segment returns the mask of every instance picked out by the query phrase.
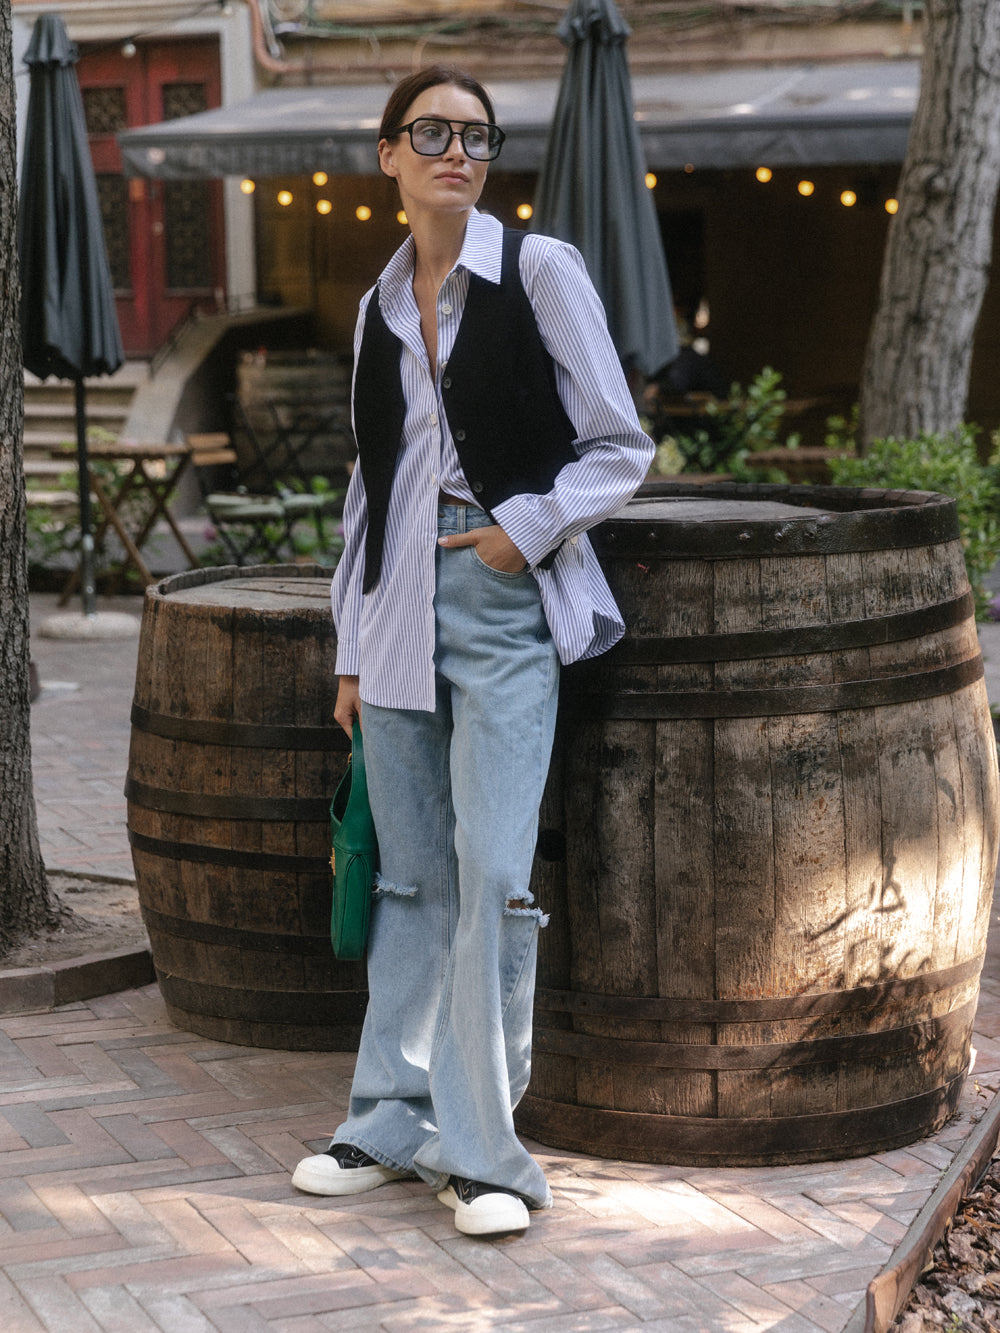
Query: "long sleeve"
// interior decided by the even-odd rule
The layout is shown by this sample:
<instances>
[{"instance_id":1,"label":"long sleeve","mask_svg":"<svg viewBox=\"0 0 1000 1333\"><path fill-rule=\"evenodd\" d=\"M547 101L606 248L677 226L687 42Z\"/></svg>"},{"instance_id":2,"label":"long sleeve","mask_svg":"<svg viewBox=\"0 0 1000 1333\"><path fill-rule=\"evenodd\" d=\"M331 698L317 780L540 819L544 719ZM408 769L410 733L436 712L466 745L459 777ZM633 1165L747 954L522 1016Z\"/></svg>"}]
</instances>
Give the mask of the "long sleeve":
<instances>
[{"instance_id":1,"label":"long sleeve","mask_svg":"<svg viewBox=\"0 0 1000 1333\"><path fill-rule=\"evenodd\" d=\"M515 495L495 508L494 515L533 567L552 549L604 519L631 497L644 479L654 453L654 443L643 433L607 328L604 310L576 249L543 237L526 238L521 275L542 337L555 362L557 389L577 433L578 462L563 467L549 493Z\"/></svg>"},{"instance_id":2,"label":"long sleeve","mask_svg":"<svg viewBox=\"0 0 1000 1333\"><path fill-rule=\"evenodd\" d=\"M360 465L356 465L352 475L345 500L343 520L345 536L345 548L337 565L331 587L331 605L337 632L336 671L341 675L358 675L360 670L360 626L363 601L364 547L367 524L367 502Z\"/></svg>"}]
</instances>

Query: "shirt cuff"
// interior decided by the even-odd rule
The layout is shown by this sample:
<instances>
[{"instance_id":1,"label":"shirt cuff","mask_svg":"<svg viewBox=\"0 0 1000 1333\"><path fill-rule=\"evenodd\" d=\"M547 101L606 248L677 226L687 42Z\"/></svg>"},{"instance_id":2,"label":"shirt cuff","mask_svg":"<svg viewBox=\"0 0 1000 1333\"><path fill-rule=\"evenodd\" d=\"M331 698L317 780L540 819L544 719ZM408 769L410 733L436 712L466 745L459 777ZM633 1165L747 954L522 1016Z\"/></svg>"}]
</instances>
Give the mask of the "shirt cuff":
<instances>
[{"instance_id":1,"label":"shirt cuff","mask_svg":"<svg viewBox=\"0 0 1000 1333\"><path fill-rule=\"evenodd\" d=\"M513 496L492 509L493 516L524 557L529 567L535 567L559 541L538 522L534 512L538 497L524 494Z\"/></svg>"},{"instance_id":2,"label":"shirt cuff","mask_svg":"<svg viewBox=\"0 0 1000 1333\"><path fill-rule=\"evenodd\" d=\"M360 674L359 652L355 641L338 641L335 664L335 673L340 676L356 676Z\"/></svg>"}]
</instances>

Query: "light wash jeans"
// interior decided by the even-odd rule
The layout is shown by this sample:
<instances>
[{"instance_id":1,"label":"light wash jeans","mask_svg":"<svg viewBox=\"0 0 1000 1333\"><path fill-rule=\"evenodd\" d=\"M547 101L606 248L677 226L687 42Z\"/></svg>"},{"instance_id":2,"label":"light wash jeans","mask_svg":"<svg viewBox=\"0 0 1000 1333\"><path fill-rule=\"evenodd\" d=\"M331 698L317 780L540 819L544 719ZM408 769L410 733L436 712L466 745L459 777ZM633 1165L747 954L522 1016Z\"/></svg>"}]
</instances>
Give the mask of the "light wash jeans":
<instances>
[{"instance_id":1,"label":"light wash jeans","mask_svg":"<svg viewBox=\"0 0 1000 1333\"><path fill-rule=\"evenodd\" d=\"M369 1000L346 1120L333 1140L355 1145L387 1166L416 1172L437 1190L452 1174L516 1190L535 1208L552 1205L543 1171L515 1137L512 1112L528 1085L537 936L544 919L528 893L539 806L548 770L556 712L559 666L532 574L504 574L486 566L471 548L437 549L435 713L362 705L368 787L378 836L381 868L372 912L368 951ZM491 523L481 509L450 505L439 508L439 534L461 532Z\"/></svg>"}]
</instances>

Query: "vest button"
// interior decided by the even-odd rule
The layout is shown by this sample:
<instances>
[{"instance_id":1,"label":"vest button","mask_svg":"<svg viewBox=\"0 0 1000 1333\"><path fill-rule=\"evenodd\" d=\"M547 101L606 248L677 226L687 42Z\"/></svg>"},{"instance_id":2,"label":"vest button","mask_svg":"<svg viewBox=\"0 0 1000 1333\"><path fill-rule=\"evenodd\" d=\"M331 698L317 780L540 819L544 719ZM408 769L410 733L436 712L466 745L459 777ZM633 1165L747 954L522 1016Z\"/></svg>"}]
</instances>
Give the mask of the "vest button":
<instances>
[{"instance_id":1,"label":"vest button","mask_svg":"<svg viewBox=\"0 0 1000 1333\"><path fill-rule=\"evenodd\" d=\"M466 438L466 433L463 429L459 429L455 431L454 439L460 442L464 441Z\"/></svg>"},{"instance_id":2,"label":"vest button","mask_svg":"<svg viewBox=\"0 0 1000 1333\"><path fill-rule=\"evenodd\" d=\"M471 486L472 491L477 495L481 494L484 489L482 481L474 481Z\"/></svg>"},{"instance_id":3,"label":"vest button","mask_svg":"<svg viewBox=\"0 0 1000 1333\"><path fill-rule=\"evenodd\" d=\"M452 385L452 381L450 377L445 377L442 382L442 387L445 389L449 389Z\"/></svg>"}]
</instances>

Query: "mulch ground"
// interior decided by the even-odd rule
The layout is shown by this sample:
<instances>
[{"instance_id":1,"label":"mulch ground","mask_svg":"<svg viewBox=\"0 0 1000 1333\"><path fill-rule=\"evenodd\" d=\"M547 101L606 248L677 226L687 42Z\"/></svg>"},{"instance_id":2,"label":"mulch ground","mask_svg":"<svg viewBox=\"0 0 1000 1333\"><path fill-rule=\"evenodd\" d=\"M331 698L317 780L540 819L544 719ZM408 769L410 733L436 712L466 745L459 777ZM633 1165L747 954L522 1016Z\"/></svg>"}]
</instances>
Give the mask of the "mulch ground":
<instances>
[{"instance_id":1,"label":"mulch ground","mask_svg":"<svg viewBox=\"0 0 1000 1333\"><path fill-rule=\"evenodd\" d=\"M913 1291L907 1305L893 1326L894 1333L930 1333L943 1328L948 1333L1000 1333L1000 1158L994 1158L976 1189L961 1201L957 1213L944 1237L935 1249L932 1262Z\"/></svg>"}]
</instances>

